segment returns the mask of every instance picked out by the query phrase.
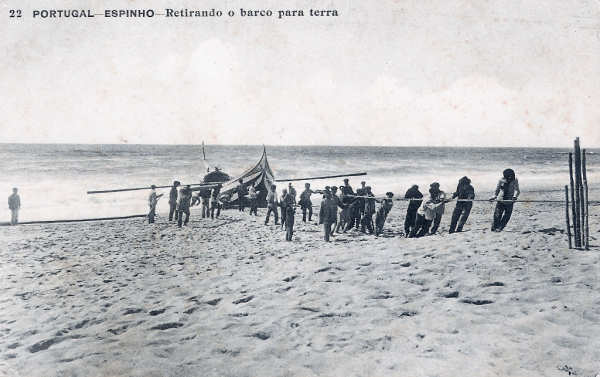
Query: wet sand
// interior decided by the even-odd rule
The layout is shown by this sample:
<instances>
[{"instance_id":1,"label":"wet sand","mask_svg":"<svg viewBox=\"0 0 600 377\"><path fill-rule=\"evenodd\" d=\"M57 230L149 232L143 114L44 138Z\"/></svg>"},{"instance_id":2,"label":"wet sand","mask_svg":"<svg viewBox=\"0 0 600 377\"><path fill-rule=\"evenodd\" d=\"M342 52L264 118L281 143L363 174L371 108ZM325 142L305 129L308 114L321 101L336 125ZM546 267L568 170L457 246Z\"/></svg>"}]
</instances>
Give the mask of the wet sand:
<instances>
[{"instance_id":1,"label":"wet sand","mask_svg":"<svg viewBox=\"0 0 600 377\"><path fill-rule=\"evenodd\" d=\"M152 226L139 219L86 223L19 226L0 228L1 285L0 302L0 376L466 376L595 376L600 370L600 257L597 238L593 237L591 251L568 250L564 230L564 207L518 203L508 228L500 234L489 231L492 204L476 203L464 233L447 234L453 204L448 205L440 234L419 239L403 238L404 205L395 203L382 238L351 231L326 245L320 225L302 223L297 213L294 242L285 242L285 232L274 225L264 226L263 214L257 218L235 211L225 211L219 220L199 219L199 211L193 212L190 226L180 229L161 218ZM593 210L590 221L593 236L599 233L599 218Z\"/></svg>"}]
</instances>

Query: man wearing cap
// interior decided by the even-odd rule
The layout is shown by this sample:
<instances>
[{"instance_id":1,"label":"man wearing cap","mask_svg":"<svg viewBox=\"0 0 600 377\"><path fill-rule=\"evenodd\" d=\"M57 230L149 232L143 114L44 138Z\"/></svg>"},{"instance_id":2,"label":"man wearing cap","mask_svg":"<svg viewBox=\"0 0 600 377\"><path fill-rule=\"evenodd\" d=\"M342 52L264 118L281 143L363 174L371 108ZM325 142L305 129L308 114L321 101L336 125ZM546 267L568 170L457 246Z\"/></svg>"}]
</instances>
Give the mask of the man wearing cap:
<instances>
[{"instance_id":1,"label":"man wearing cap","mask_svg":"<svg viewBox=\"0 0 600 377\"><path fill-rule=\"evenodd\" d=\"M151 192L148 198L148 202L150 210L149 209L148 218L148 222L150 223L154 223L155 219L156 211L156 206L159 198L163 196L163 194L157 195L156 191L156 187L155 185L151 185Z\"/></svg>"},{"instance_id":2,"label":"man wearing cap","mask_svg":"<svg viewBox=\"0 0 600 377\"><path fill-rule=\"evenodd\" d=\"M295 206L296 202L296 199L297 193L291 182L289 182L288 187L288 193L291 197L293 199L293 203Z\"/></svg>"},{"instance_id":3,"label":"man wearing cap","mask_svg":"<svg viewBox=\"0 0 600 377\"><path fill-rule=\"evenodd\" d=\"M169 198L169 208L170 206L169 215L169 221L173 221L173 216L175 216L175 220L177 220L178 216L177 211L177 206L178 192L177 188L180 186L180 182L176 180L176 181L173 182L173 185L170 191Z\"/></svg>"},{"instance_id":4,"label":"man wearing cap","mask_svg":"<svg viewBox=\"0 0 600 377\"><path fill-rule=\"evenodd\" d=\"M18 190L16 187L12 189L13 193L13 194L8 197L8 205L11 212L11 225L15 225L18 224L18 215L21 204L20 197L18 194Z\"/></svg>"}]
</instances>

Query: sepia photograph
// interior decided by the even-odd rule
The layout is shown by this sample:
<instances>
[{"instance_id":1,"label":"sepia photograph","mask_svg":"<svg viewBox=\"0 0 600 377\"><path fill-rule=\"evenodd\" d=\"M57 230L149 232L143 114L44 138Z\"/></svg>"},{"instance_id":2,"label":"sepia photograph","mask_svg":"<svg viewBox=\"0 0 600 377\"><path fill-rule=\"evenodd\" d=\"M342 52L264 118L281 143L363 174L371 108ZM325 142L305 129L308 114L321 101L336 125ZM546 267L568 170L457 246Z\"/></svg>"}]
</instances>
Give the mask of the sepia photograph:
<instances>
[{"instance_id":1,"label":"sepia photograph","mask_svg":"<svg viewBox=\"0 0 600 377\"><path fill-rule=\"evenodd\" d=\"M7 198L0 216L0 377L403 376L411 377L496 376L600 377L600 2L596 0L482 0L291 0L155 0L65 1L0 0L0 191Z\"/></svg>"}]
</instances>

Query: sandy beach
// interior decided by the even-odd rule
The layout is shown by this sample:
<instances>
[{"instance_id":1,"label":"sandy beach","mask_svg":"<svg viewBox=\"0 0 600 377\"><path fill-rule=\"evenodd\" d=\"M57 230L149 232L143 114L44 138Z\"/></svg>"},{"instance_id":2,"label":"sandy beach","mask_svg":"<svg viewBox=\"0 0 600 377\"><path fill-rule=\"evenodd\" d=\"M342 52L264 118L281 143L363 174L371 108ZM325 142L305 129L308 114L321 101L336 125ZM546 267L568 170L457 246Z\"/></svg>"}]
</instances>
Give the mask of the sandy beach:
<instances>
[{"instance_id":1,"label":"sandy beach","mask_svg":"<svg viewBox=\"0 0 600 377\"><path fill-rule=\"evenodd\" d=\"M597 250L599 218L594 207L591 213L592 251L568 250L564 226L564 207L518 203L508 228L500 234L489 231L493 204L476 203L464 233L447 234L453 203L447 207L439 234L419 239L403 238L404 204L396 203L381 238L350 231L326 245L320 225L303 223L297 213L294 242L285 242L285 232L274 225L264 226L264 208L257 219L230 209L219 220L201 219L196 209L188 227L179 229L161 216L153 226L140 219L70 224L35 225L0 228L1 277L0 310L0 376L488 376L594 376L600 372L600 256Z\"/></svg>"}]
</instances>

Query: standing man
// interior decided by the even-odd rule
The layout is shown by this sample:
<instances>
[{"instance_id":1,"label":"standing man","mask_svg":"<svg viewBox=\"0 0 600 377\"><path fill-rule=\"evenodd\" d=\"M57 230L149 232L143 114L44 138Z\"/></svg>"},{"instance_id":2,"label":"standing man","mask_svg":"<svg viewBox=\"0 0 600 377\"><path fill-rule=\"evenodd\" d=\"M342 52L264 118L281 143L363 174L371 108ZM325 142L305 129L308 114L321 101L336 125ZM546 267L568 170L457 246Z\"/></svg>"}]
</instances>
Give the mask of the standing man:
<instances>
[{"instance_id":1,"label":"standing man","mask_svg":"<svg viewBox=\"0 0 600 377\"><path fill-rule=\"evenodd\" d=\"M269 221L271 213L274 213L274 217L275 225L278 225L278 210L277 205L278 207L277 198L276 185L272 184L268 192L266 197L267 205L267 211L265 221L265 225L267 225Z\"/></svg>"},{"instance_id":2,"label":"standing man","mask_svg":"<svg viewBox=\"0 0 600 377\"><path fill-rule=\"evenodd\" d=\"M356 198L357 202L358 202L354 210L354 216L355 226L358 231L360 225L363 221L363 217L365 209L365 203L366 203L364 198ZM356 196L367 196L366 189L366 182L361 180L361 187L356 190Z\"/></svg>"},{"instance_id":3,"label":"standing man","mask_svg":"<svg viewBox=\"0 0 600 377\"><path fill-rule=\"evenodd\" d=\"M155 219L156 211L156 206L159 198L163 196L163 194L157 195L156 191L156 187L155 185L151 185L151 192L148 198L149 210L150 208L148 215L148 220L149 224L154 223Z\"/></svg>"},{"instance_id":4,"label":"standing man","mask_svg":"<svg viewBox=\"0 0 600 377\"><path fill-rule=\"evenodd\" d=\"M430 185L430 190L429 190L431 197L430 197L434 205L434 213L433 224L431 228L431 234L435 234L437 231L441 222L441 220L445 210L445 203L448 202L445 191L440 190L440 186L438 182L435 182Z\"/></svg>"},{"instance_id":5,"label":"standing man","mask_svg":"<svg viewBox=\"0 0 600 377\"><path fill-rule=\"evenodd\" d=\"M190 213L190 208L192 196L192 191L189 185L187 185L181 190L180 194L178 210L178 227L182 228L182 221L183 225L187 225L189 221ZM187 215L184 222L183 220L183 214Z\"/></svg>"},{"instance_id":6,"label":"standing man","mask_svg":"<svg viewBox=\"0 0 600 377\"><path fill-rule=\"evenodd\" d=\"M293 204L296 205L296 199L297 193L291 182L289 182L288 187L288 193L291 197L293 200Z\"/></svg>"},{"instance_id":7,"label":"standing man","mask_svg":"<svg viewBox=\"0 0 600 377\"><path fill-rule=\"evenodd\" d=\"M170 206L169 215L169 221L173 221L173 216L175 216L175 220L177 220L178 216L177 211L178 187L180 186L180 182L176 180L174 182L169 194L169 208Z\"/></svg>"},{"instance_id":8,"label":"standing man","mask_svg":"<svg viewBox=\"0 0 600 377\"><path fill-rule=\"evenodd\" d=\"M376 215L376 220L375 235L377 236L383 233L383 228L388 215L391 210L393 206L393 198L392 200L394 194L391 192L386 192L386 199L383 199L379 208Z\"/></svg>"},{"instance_id":9,"label":"standing man","mask_svg":"<svg viewBox=\"0 0 600 377\"><path fill-rule=\"evenodd\" d=\"M238 199L239 211L243 212L244 210L245 196L247 194L246 189L243 183L243 179L241 178L238 180L239 184L237 188Z\"/></svg>"},{"instance_id":10,"label":"standing man","mask_svg":"<svg viewBox=\"0 0 600 377\"><path fill-rule=\"evenodd\" d=\"M259 182L255 182L255 184L250 186L249 190L248 191L248 195L250 202L250 215L255 214L253 215L258 216L257 212L258 204L258 192L255 187L258 183Z\"/></svg>"},{"instance_id":11,"label":"standing man","mask_svg":"<svg viewBox=\"0 0 600 377\"><path fill-rule=\"evenodd\" d=\"M453 211L449 233L461 232L469 216L473 203L472 201L457 201L454 211ZM453 194L453 198L472 200L475 198L475 194L474 189L469 178L465 176L460 179L458 183L456 192Z\"/></svg>"},{"instance_id":12,"label":"standing man","mask_svg":"<svg viewBox=\"0 0 600 377\"><path fill-rule=\"evenodd\" d=\"M18 190L16 187L12 189L13 194L8 197L8 206L11 212L11 225L15 225L18 224L18 216L21 204L20 197L18 194Z\"/></svg>"},{"instance_id":13,"label":"standing man","mask_svg":"<svg viewBox=\"0 0 600 377\"><path fill-rule=\"evenodd\" d=\"M331 231L331 235L333 235L337 230L339 233L340 224L342 220L341 217L341 213L338 221L338 215L337 213L339 208L343 210L344 206L341 199L338 197L337 192L338 188L337 186L333 186L330 188L331 192L331 197L334 202L336 205L336 220L332 227Z\"/></svg>"},{"instance_id":14,"label":"standing man","mask_svg":"<svg viewBox=\"0 0 600 377\"><path fill-rule=\"evenodd\" d=\"M285 220L286 236L286 241L292 241L293 232L293 228L295 220L294 218L295 210L294 206L293 205L289 205L287 206L286 207L285 216L286 216Z\"/></svg>"},{"instance_id":15,"label":"standing man","mask_svg":"<svg viewBox=\"0 0 600 377\"><path fill-rule=\"evenodd\" d=\"M423 197L422 193L418 190L418 185L413 185L406 193L404 198L409 200L408 206L405 219L404 225L405 233L405 237L409 237L412 230L415 226L417 218L417 212L420 206L421 206L422 200L414 200L417 199L422 199Z\"/></svg>"},{"instance_id":16,"label":"standing man","mask_svg":"<svg viewBox=\"0 0 600 377\"><path fill-rule=\"evenodd\" d=\"M313 208L312 210L311 194L316 192L310 189L310 183L305 183L305 190L301 194L299 203L302 210L302 222L306 222L307 218L306 216L308 210L308 221L311 222L312 220Z\"/></svg>"},{"instance_id":17,"label":"standing man","mask_svg":"<svg viewBox=\"0 0 600 377\"><path fill-rule=\"evenodd\" d=\"M288 194L287 189L283 188L282 193L279 204L280 204L281 208L281 224L282 230L285 226L286 216L286 210L288 206L293 205L292 198L291 200L291 195Z\"/></svg>"},{"instance_id":18,"label":"standing man","mask_svg":"<svg viewBox=\"0 0 600 377\"><path fill-rule=\"evenodd\" d=\"M199 195L201 198L201 202L202 218L208 218L210 214L210 207L211 189L201 189L199 193Z\"/></svg>"},{"instance_id":19,"label":"standing man","mask_svg":"<svg viewBox=\"0 0 600 377\"><path fill-rule=\"evenodd\" d=\"M361 222L361 232L365 233L367 229L370 235L374 233L373 220L373 215L376 211L375 199L363 199L364 205L362 217ZM363 190L365 196L370 197L374 197L370 186L366 186Z\"/></svg>"},{"instance_id":20,"label":"standing man","mask_svg":"<svg viewBox=\"0 0 600 377\"><path fill-rule=\"evenodd\" d=\"M324 198L321 203L319 218L319 223L324 225L324 239L326 242L330 242L330 238L331 228L332 224L336 222L337 216L337 204L332 200L330 191L326 190L324 196Z\"/></svg>"},{"instance_id":21,"label":"standing man","mask_svg":"<svg viewBox=\"0 0 600 377\"><path fill-rule=\"evenodd\" d=\"M216 211L216 218L219 219L221 207L219 202L220 184L212 189L211 198L210 215L211 219L215 219L215 209Z\"/></svg>"},{"instance_id":22,"label":"standing man","mask_svg":"<svg viewBox=\"0 0 600 377\"><path fill-rule=\"evenodd\" d=\"M496 206L491 231L501 232L504 229L511 217L514 203L520 194L519 184L513 169L507 169L503 171L503 178L499 180L495 192L495 196L489 200L494 201L498 199Z\"/></svg>"}]
</instances>

